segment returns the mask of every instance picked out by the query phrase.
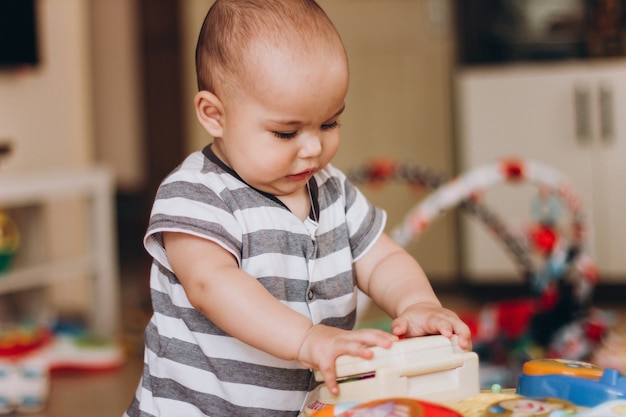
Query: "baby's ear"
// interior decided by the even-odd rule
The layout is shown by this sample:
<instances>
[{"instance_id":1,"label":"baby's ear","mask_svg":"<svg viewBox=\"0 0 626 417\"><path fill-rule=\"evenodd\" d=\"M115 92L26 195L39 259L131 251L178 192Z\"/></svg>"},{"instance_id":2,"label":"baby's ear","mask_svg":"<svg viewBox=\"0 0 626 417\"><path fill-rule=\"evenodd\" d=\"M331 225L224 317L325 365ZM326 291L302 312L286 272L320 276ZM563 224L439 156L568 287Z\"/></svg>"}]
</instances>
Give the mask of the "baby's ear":
<instances>
[{"instance_id":1,"label":"baby's ear","mask_svg":"<svg viewBox=\"0 0 626 417\"><path fill-rule=\"evenodd\" d=\"M205 90L202 90L197 93L194 100L196 115L200 123L209 134L214 137L222 137L223 129L223 120L224 108L222 102L217 96L210 92Z\"/></svg>"}]
</instances>

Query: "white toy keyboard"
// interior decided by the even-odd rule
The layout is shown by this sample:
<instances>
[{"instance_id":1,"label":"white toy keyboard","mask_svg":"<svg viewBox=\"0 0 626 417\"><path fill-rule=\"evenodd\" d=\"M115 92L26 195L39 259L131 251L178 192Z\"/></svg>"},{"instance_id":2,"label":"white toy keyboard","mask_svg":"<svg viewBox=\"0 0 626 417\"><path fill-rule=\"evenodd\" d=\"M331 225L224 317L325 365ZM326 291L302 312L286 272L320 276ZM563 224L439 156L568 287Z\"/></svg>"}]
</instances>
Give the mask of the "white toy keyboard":
<instances>
[{"instance_id":1,"label":"white toy keyboard","mask_svg":"<svg viewBox=\"0 0 626 417\"><path fill-rule=\"evenodd\" d=\"M388 349L373 346L374 356L369 360L347 355L336 358L336 369L340 392L337 396L331 394L325 386L320 387L318 401L311 402L302 415L310 415L323 404L336 404L344 402L354 402L358 403L392 397L406 397L444 403L454 402L479 393L478 357L476 353L461 349L457 343L456 336L451 339L441 336L427 336L399 340ZM320 372L316 371L315 376L317 381L324 381Z\"/></svg>"}]
</instances>

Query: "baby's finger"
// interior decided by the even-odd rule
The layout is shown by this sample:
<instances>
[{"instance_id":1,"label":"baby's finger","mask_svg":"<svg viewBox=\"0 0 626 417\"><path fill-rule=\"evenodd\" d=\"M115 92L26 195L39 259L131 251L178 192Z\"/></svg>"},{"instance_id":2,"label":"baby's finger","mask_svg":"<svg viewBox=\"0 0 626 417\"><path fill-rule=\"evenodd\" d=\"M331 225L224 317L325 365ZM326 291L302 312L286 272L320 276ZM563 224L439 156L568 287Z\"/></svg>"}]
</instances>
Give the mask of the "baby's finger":
<instances>
[{"instance_id":1,"label":"baby's finger","mask_svg":"<svg viewBox=\"0 0 626 417\"><path fill-rule=\"evenodd\" d=\"M328 364L320 364L319 370L322 374L325 384L327 388L331 394L336 395L339 393L338 385L336 379L335 365L333 360L333 362Z\"/></svg>"},{"instance_id":2,"label":"baby's finger","mask_svg":"<svg viewBox=\"0 0 626 417\"><path fill-rule=\"evenodd\" d=\"M471 336L471 332L468 326L465 323L461 322L455 327L455 333L458 337L458 343L461 348L467 349L471 349L472 345Z\"/></svg>"},{"instance_id":3,"label":"baby's finger","mask_svg":"<svg viewBox=\"0 0 626 417\"><path fill-rule=\"evenodd\" d=\"M408 320L407 320L403 318L396 318L396 319L392 321L391 328L392 334L396 336L406 336L409 329L409 325Z\"/></svg>"}]
</instances>

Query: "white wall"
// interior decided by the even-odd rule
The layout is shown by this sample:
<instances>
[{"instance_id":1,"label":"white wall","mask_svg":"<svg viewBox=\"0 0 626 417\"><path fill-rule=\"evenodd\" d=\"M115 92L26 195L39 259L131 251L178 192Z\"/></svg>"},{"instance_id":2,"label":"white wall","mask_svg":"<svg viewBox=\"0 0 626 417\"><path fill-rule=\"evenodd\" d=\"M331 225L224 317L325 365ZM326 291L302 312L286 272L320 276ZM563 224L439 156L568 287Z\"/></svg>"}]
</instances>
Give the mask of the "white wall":
<instances>
[{"instance_id":1,"label":"white wall","mask_svg":"<svg viewBox=\"0 0 626 417\"><path fill-rule=\"evenodd\" d=\"M200 30L205 16L209 8L215 2L212 0L187 0L182 4L181 13L183 33L181 35L183 46L182 54L184 79L182 84L185 86L184 101L185 128L188 133L186 146L189 152L200 149L212 141L211 137L198 123L193 105L193 100L197 90L195 71L195 48Z\"/></svg>"},{"instance_id":2,"label":"white wall","mask_svg":"<svg viewBox=\"0 0 626 417\"><path fill-rule=\"evenodd\" d=\"M11 140L15 146L12 155L2 167L0 174L9 173L17 174L30 172L87 167L93 163L94 144L93 137L92 101L88 12L89 0L38 0L38 34L41 63L33 69L0 70L0 138ZM48 259L56 259L80 253L85 244L84 215L83 206L78 201L60 202L49 203L41 212L44 226L38 244L46 241ZM88 285L84 276L72 276L55 286L51 292L53 306L72 311L81 311L86 309ZM29 241L23 241L21 245L29 245Z\"/></svg>"},{"instance_id":3,"label":"white wall","mask_svg":"<svg viewBox=\"0 0 626 417\"><path fill-rule=\"evenodd\" d=\"M141 96L140 35L137 23L138 2L134 0L90 0L90 25L93 91L95 159L111 167L115 172L118 189L131 192L141 188L146 180L143 135L143 112Z\"/></svg>"},{"instance_id":4,"label":"white wall","mask_svg":"<svg viewBox=\"0 0 626 417\"><path fill-rule=\"evenodd\" d=\"M92 161L93 145L89 52L89 44L87 13L88 0L38 0L39 47L41 59L40 65L34 69L0 70L0 138L10 138L15 146L14 153L2 170L17 172L41 170L68 167L80 167L88 165Z\"/></svg>"}]
</instances>

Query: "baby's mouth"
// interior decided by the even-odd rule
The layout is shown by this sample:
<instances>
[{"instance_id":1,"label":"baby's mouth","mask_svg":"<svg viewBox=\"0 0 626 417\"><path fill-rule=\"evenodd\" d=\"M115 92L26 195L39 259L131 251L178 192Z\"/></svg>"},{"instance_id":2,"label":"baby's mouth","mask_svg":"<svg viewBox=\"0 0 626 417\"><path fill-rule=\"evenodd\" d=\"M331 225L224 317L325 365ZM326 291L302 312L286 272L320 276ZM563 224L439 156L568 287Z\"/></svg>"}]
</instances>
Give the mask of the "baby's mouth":
<instances>
[{"instance_id":1,"label":"baby's mouth","mask_svg":"<svg viewBox=\"0 0 626 417\"><path fill-rule=\"evenodd\" d=\"M296 181L307 179L311 177L315 171L311 170L307 170L296 174L288 175L287 178Z\"/></svg>"}]
</instances>

